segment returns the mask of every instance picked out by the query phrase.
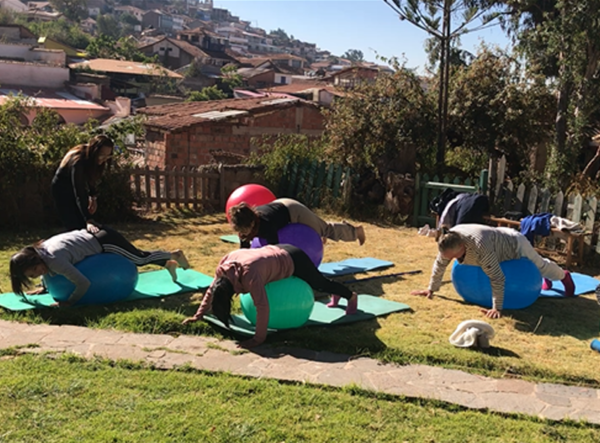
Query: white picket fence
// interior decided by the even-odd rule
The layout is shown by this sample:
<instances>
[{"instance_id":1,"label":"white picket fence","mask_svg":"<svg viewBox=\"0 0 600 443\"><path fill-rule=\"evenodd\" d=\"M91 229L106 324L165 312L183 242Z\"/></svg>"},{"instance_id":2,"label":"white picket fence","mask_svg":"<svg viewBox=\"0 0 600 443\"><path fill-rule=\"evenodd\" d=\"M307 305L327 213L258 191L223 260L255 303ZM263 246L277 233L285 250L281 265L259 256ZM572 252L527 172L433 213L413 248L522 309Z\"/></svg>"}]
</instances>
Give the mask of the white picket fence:
<instances>
[{"instance_id":1,"label":"white picket fence","mask_svg":"<svg viewBox=\"0 0 600 443\"><path fill-rule=\"evenodd\" d=\"M521 212L525 215L550 212L557 216L566 218L572 221L580 223L593 235L586 236L585 243L600 254L600 241L598 241L598 228L596 228L596 220L600 221L600 216L598 212L598 200L597 196L584 197L578 193L573 193L566 195L561 191L555 194L551 193L548 189L533 185L527 186L521 183L516 189L510 178L505 178L506 160L503 156L499 161L490 160L488 193L495 215L501 216L510 211Z\"/></svg>"}]
</instances>

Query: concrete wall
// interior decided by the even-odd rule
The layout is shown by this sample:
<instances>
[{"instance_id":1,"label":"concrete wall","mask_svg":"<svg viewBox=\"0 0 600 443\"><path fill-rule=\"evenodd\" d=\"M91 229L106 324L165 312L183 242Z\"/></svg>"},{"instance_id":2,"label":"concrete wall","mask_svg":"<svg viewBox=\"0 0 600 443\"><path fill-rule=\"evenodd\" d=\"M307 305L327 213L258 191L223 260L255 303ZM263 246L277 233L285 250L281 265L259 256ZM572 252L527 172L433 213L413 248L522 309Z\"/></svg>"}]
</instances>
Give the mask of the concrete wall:
<instances>
[{"instance_id":1,"label":"concrete wall","mask_svg":"<svg viewBox=\"0 0 600 443\"><path fill-rule=\"evenodd\" d=\"M49 88L63 88L65 82L69 81L69 69L67 68L37 64L22 63L0 60L0 77L3 83L1 84Z\"/></svg>"},{"instance_id":2,"label":"concrete wall","mask_svg":"<svg viewBox=\"0 0 600 443\"><path fill-rule=\"evenodd\" d=\"M40 62L55 65L66 66L66 54L62 51L51 51L40 48L32 48L28 45L23 45L0 43L0 54L3 58L18 59L28 62Z\"/></svg>"}]
</instances>

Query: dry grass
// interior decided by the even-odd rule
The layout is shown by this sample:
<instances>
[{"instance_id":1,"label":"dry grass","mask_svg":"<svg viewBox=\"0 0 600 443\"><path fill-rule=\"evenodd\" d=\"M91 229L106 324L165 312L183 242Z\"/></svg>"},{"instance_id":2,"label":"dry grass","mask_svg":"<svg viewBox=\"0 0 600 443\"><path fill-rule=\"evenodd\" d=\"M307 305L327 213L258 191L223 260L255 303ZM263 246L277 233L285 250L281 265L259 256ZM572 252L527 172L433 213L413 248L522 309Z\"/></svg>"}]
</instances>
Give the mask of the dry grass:
<instances>
[{"instance_id":1,"label":"dry grass","mask_svg":"<svg viewBox=\"0 0 600 443\"><path fill-rule=\"evenodd\" d=\"M505 311L501 319L488 321L495 327L497 335L489 352L482 352L453 348L447 339L460 322L469 319L484 319L478 307L465 304L455 291L450 281L450 270L446 273L444 285L434 300L411 296L410 290L427 288L432 263L437 252L434 239L417 236L416 229L364 223L368 241L361 247L356 243L328 242L325 248L325 261L336 261L354 257L374 257L395 262L395 267L372 275L380 275L413 270L422 270L422 274L376 280L352 285L354 290L409 304L413 310L350 325L327 328L308 328L277 334L269 338L269 342L341 352L370 355L385 360L401 363L416 362L441 365L499 376L512 376L600 386L600 376L597 369L600 355L589 350L589 342L598 335L598 305L593 294L573 299L540 299L531 307L518 311ZM116 226L140 248L185 249L192 267L211 276L221 257L237 246L219 241L219 235L231 234L223 216L210 216L192 218L164 215L142 223ZM179 312L184 304L187 312L192 312L200 298L199 294L192 297L171 297L169 302L154 306ZM6 257L19 247L4 237L0 245L0 255ZM582 272L598 276L598 268L586 268ZM0 278L0 286L5 287L8 279L4 270ZM324 219L337 217L323 214ZM4 262L0 268L7 269Z\"/></svg>"}]
</instances>

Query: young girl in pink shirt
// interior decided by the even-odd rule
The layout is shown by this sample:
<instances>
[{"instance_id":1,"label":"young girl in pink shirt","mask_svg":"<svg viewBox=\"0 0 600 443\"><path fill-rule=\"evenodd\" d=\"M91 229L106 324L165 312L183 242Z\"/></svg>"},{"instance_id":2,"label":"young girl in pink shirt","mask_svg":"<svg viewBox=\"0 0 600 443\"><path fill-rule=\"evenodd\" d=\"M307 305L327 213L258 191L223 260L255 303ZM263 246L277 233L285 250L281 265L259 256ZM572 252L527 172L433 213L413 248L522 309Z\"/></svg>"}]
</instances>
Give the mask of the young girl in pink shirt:
<instances>
[{"instance_id":1,"label":"young girl in pink shirt","mask_svg":"<svg viewBox=\"0 0 600 443\"><path fill-rule=\"evenodd\" d=\"M243 347L249 348L259 345L266 339L269 316L269 306L265 288L266 284L293 276L300 278L316 290L333 294L329 307L337 306L341 296L348 300L346 314L356 314L358 296L344 285L328 279L321 274L306 254L300 249L289 244L270 245L256 249L242 249L231 252L222 258L215 272L215 279L207 291L199 308L194 316L183 320L184 324L200 320L211 308L215 316L228 327L233 294L249 292L257 309L257 316L255 334L252 339L239 343Z\"/></svg>"}]
</instances>

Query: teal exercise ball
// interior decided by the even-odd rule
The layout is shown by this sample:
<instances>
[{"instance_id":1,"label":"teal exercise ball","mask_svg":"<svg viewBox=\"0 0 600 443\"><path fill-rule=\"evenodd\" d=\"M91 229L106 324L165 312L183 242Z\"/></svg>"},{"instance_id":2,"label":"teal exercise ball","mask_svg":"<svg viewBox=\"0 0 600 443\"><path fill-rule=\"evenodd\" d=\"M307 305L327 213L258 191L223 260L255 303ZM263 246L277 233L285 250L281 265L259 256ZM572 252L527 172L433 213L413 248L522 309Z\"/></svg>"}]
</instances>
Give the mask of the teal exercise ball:
<instances>
[{"instance_id":1,"label":"teal exercise ball","mask_svg":"<svg viewBox=\"0 0 600 443\"><path fill-rule=\"evenodd\" d=\"M286 329L297 328L305 324L311 315L314 305L314 294L310 286L304 281L296 277L290 277L285 279L269 283L265 287L269 304L270 311L268 327L274 329ZM245 293L240 296L241 307L244 314L251 324L256 325L256 321L257 311L250 293Z\"/></svg>"},{"instance_id":2,"label":"teal exercise ball","mask_svg":"<svg viewBox=\"0 0 600 443\"><path fill-rule=\"evenodd\" d=\"M91 283L87 291L81 299L77 301L75 305L86 305L110 303L125 299L133 292L138 280L138 270L134 263L122 256L110 253L102 253L87 257L74 265ZM66 301L75 288L74 284L62 275L54 275L46 274L43 279L50 295L57 301Z\"/></svg>"}]
</instances>

